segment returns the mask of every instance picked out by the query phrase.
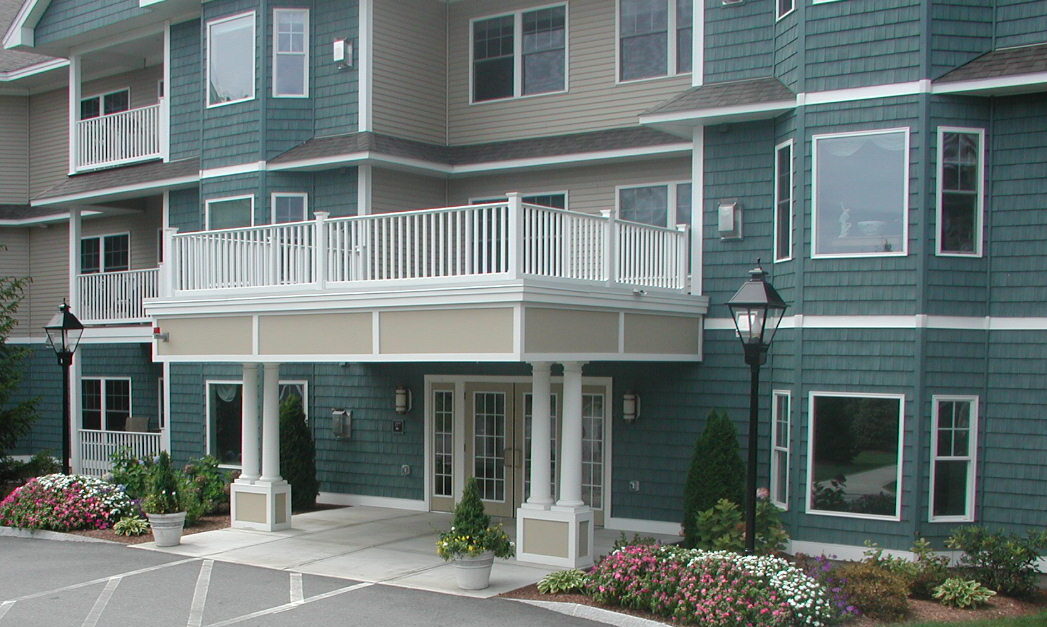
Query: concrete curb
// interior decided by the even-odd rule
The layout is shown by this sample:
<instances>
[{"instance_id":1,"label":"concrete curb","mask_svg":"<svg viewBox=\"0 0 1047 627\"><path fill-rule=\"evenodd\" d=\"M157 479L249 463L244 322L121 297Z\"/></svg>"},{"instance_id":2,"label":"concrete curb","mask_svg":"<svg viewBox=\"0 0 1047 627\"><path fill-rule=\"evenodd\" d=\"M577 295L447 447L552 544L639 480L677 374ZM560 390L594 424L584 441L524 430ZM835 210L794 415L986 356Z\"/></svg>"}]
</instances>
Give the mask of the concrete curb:
<instances>
[{"instance_id":1,"label":"concrete curb","mask_svg":"<svg viewBox=\"0 0 1047 627\"><path fill-rule=\"evenodd\" d=\"M664 627L664 623L581 604L521 599L507 599L529 604L558 613L590 620L618 627Z\"/></svg>"},{"instance_id":2,"label":"concrete curb","mask_svg":"<svg viewBox=\"0 0 1047 627\"><path fill-rule=\"evenodd\" d=\"M4 526L0 526L0 537L11 537L68 542L104 543L111 544L120 544L113 541L72 534L43 530L24 529Z\"/></svg>"}]
</instances>

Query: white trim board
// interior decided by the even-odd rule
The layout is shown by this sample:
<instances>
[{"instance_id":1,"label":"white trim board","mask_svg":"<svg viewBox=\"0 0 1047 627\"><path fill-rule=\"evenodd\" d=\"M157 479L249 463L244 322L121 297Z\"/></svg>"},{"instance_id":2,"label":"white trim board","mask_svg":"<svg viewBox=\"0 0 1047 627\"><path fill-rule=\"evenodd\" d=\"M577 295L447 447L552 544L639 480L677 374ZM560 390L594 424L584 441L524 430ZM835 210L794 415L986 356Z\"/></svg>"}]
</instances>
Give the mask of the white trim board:
<instances>
[{"instance_id":1,"label":"white trim board","mask_svg":"<svg viewBox=\"0 0 1047 627\"><path fill-rule=\"evenodd\" d=\"M327 492L319 492L317 499L317 503L335 505L380 507L413 511L425 512L429 511L424 500L418 500L350 494Z\"/></svg>"},{"instance_id":2,"label":"white trim board","mask_svg":"<svg viewBox=\"0 0 1047 627\"><path fill-rule=\"evenodd\" d=\"M677 522L670 522L628 518L614 517L606 517L605 520L604 528L610 530L630 531L642 533L650 533L680 537L681 524Z\"/></svg>"},{"instance_id":3,"label":"white trim board","mask_svg":"<svg viewBox=\"0 0 1047 627\"><path fill-rule=\"evenodd\" d=\"M1047 317L1011 317L997 316L975 317L932 315L923 314L911 315L860 315L816 316L799 314L783 317L779 329L793 328L890 329L914 329L919 328L961 330L1000 331L1047 331ZM735 327L732 318L707 318L704 322L705 329L712 331L734 331Z\"/></svg>"}]
</instances>

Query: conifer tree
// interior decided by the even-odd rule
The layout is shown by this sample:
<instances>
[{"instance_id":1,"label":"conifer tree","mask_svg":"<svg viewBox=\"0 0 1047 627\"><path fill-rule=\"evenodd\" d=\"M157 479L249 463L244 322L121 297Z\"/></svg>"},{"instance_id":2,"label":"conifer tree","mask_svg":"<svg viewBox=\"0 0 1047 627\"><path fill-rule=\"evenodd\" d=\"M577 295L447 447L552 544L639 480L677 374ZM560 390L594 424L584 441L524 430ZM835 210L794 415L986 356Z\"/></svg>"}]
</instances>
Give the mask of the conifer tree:
<instances>
[{"instance_id":1,"label":"conifer tree","mask_svg":"<svg viewBox=\"0 0 1047 627\"><path fill-rule=\"evenodd\" d=\"M696 528L698 513L714 507L720 499L726 499L738 505L743 505L745 467L741 457L737 430L725 411L712 410L709 415L702 435L697 439L691 464L685 485L683 508L684 514L683 525L685 546L695 547L698 539Z\"/></svg>"},{"instance_id":2,"label":"conifer tree","mask_svg":"<svg viewBox=\"0 0 1047 627\"><path fill-rule=\"evenodd\" d=\"M292 510L298 511L314 507L319 490L319 485L316 475L315 446L305 418L301 397L297 394L291 394L281 402L280 413L280 454L281 474L291 485Z\"/></svg>"},{"instance_id":3,"label":"conifer tree","mask_svg":"<svg viewBox=\"0 0 1047 627\"><path fill-rule=\"evenodd\" d=\"M461 499L455 507L452 523L455 533L462 534L477 534L487 529L490 525L490 516L485 514L477 482L475 477L470 477L465 484Z\"/></svg>"}]
</instances>

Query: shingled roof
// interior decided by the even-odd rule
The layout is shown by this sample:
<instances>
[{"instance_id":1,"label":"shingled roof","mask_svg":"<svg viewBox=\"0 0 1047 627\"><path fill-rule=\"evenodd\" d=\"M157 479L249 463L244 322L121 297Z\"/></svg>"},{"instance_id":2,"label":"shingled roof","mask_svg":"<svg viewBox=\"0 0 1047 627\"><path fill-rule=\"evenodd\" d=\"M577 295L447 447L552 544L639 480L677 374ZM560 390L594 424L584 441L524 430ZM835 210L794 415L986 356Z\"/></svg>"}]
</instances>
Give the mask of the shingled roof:
<instances>
[{"instance_id":1,"label":"shingled roof","mask_svg":"<svg viewBox=\"0 0 1047 627\"><path fill-rule=\"evenodd\" d=\"M691 88L643 113L643 116L677 113L751 105L795 102L795 94L775 77L762 78L709 84Z\"/></svg>"},{"instance_id":2,"label":"shingled roof","mask_svg":"<svg viewBox=\"0 0 1047 627\"><path fill-rule=\"evenodd\" d=\"M934 82L938 84L982 79L1008 77L1047 72L1047 43L1027 46L1000 49L989 52L946 74Z\"/></svg>"},{"instance_id":3,"label":"shingled roof","mask_svg":"<svg viewBox=\"0 0 1047 627\"><path fill-rule=\"evenodd\" d=\"M53 58L48 56L5 49L0 45L0 73L10 72L53 60ZM22 0L0 0L0 39L7 32L23 4Z\"/></svg>"},{"instance_id":4,"label":"shingled roof","mask_svg":"<svg viewBox=\"0 0 1047 627\"><path fill-rule=\"evenodd\" d=\"M170 186L172 181L184 180L187 184L197 180L199 176L199 161L195 158L169 162L154 162L72 176L35 197L34 202L67 197L88 195L93 191L107 194L119 194L121 189L132 188L148 188L151 183L166 187Z\"/></svg>"}]
</instances>

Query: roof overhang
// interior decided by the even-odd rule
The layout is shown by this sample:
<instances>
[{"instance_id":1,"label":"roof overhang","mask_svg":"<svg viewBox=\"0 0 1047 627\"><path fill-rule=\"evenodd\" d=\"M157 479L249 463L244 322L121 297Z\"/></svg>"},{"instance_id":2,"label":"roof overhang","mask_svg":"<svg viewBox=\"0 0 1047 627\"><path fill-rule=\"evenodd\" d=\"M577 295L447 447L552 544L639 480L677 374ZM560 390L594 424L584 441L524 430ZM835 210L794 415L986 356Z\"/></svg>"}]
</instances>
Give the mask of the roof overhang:
<instances>
[{"instance_id":1,"label":"roof overhang","mask_svg":"<svg viewBox=\"0 0 1047 627\"><path fill-rule=\"evenodd\" d=\"M772 119L797 107L797 100L793 98L779 101L737 105L668 113L656 113L639 116L640 124L675 135L690 138L693 128L720 124Z\"/></svg>"},{"instance_id":2,"label":"roof overhang","mask_svg":"<svg viewBox=\"0 0 1047 627\"><path fill-rule=\"evenodd\" d=\"M54 207L81 206L86 203L112 201L133 198L151 192L159 192L167 190L183 189L194 186L199 182L201 176L197 174L171 178L161 179L128 185L107 187L93 190L35 199L30 202L32 207Z\"/></svg>"},{"instance_id":3,"label":"roof overhang","mask_svg":"<svg viewBox=\"0 0 1047 627\"><path fill-rule=\"evenodd\" d=\"M1017 95L1047 91L1047 72L1025 74L942 82L934 82L931 93L938 94L947 94L989 96L998 96Z\"/></svg>"}]
</instances>

